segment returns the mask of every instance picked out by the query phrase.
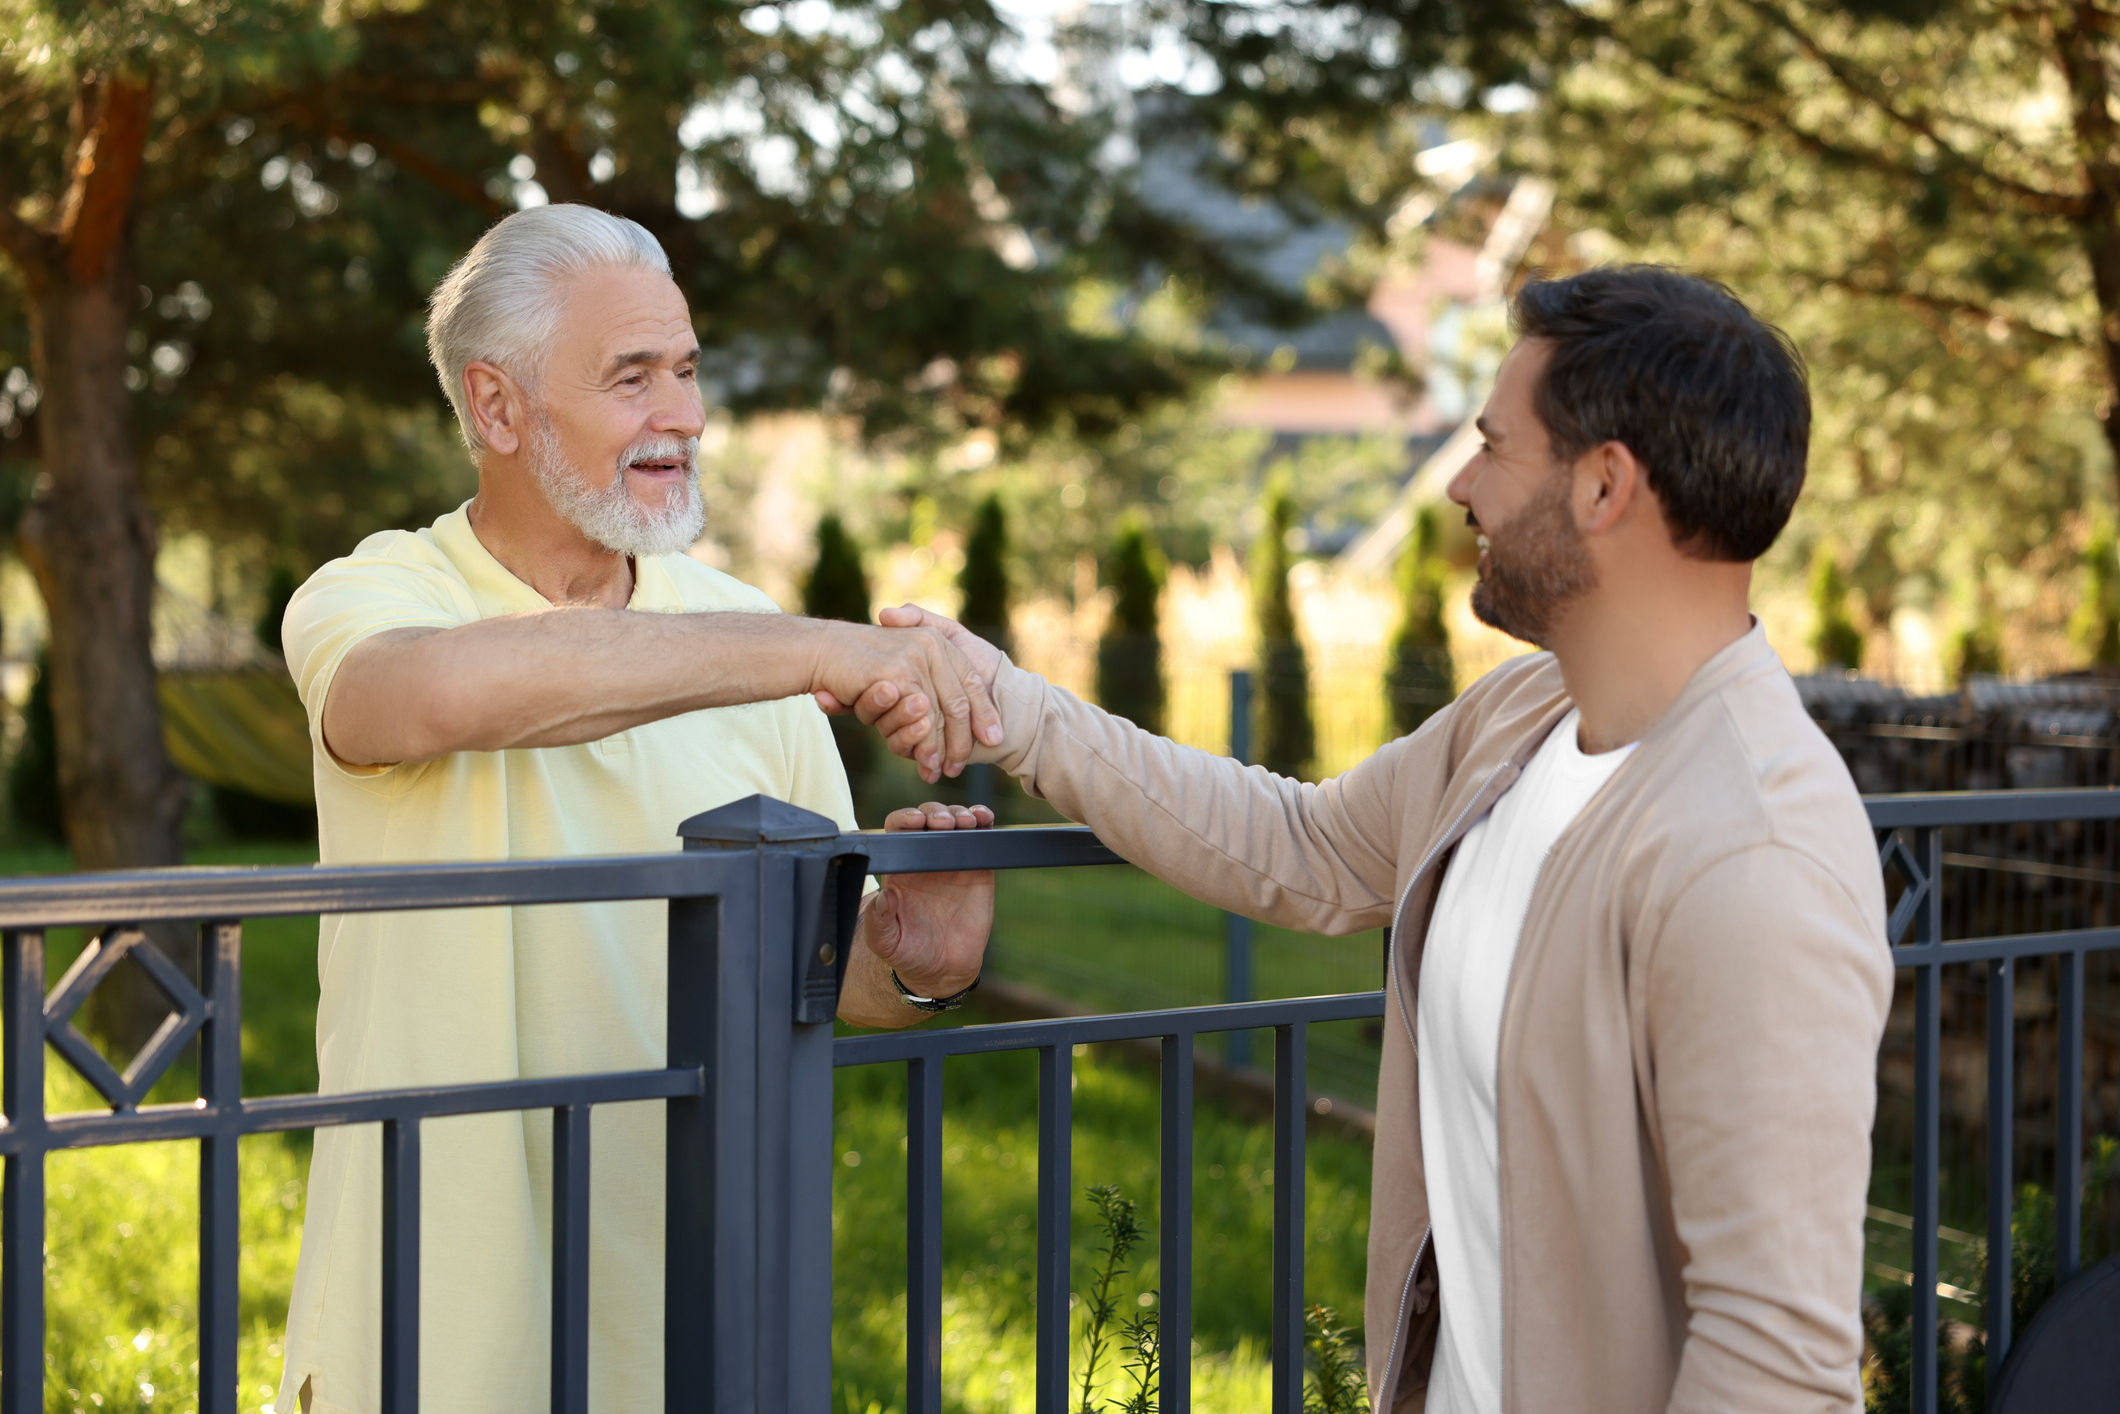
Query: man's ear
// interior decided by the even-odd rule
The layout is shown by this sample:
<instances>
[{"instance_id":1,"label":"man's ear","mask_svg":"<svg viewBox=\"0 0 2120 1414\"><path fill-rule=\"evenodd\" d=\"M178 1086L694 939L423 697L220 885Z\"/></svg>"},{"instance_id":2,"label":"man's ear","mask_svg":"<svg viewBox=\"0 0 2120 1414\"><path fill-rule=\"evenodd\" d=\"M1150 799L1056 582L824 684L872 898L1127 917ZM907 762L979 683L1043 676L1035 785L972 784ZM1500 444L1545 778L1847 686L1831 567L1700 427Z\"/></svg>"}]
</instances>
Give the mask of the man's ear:
<instances>
[{"instance_id":1,"label":"man's ear","mask_svg":"<svg viewBox=\"0 0 2120 1414\"><path fill-rule=\"evenodd\" d=\"M1625 443L1609 440L1587 451L1576 463L1576 512L1579 530L1587 537L1608 533L1620 525L1648 494L1645 470Z\"/></svg>"},{"instance_id":2,"label":"man's ear","mask_svg":"<svg viewBox=\"0 0 2120 1414\"><path fill-rule=\"evenodd\" d=\"M463 371L467 409L480 438L488 448L501 455L512 455L521 448L527 429L528 402L521 387L505 370L484 361L472 361Z\"/></svg>"}]
</instances>

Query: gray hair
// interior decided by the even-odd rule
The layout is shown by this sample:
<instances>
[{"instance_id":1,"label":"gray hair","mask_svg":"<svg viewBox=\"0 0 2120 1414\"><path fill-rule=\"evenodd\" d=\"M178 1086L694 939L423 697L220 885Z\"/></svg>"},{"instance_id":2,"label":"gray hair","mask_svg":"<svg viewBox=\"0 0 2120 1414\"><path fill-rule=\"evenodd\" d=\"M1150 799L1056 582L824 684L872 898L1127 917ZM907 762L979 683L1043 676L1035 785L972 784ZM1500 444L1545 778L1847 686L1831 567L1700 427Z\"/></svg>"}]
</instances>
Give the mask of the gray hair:
<instances>
[{"instance_id":1,"label":"gray hair","mask_svg":"<svg viewBox=\"0 0 2120 1414\"><path fill-rule=\"evenodd\" d=\"M445 276L431 296L427 331L430 359L458 420L465 443L474 453L486 450L466 401L463 374L469 362L494 363L534 392L541 384L549 349L558 332L564 279L592 269L631 268L670 274L668 257L654 236L638 223L581 204L556 204L519 210L497 222Z\"/></svg>"}]
</instances>

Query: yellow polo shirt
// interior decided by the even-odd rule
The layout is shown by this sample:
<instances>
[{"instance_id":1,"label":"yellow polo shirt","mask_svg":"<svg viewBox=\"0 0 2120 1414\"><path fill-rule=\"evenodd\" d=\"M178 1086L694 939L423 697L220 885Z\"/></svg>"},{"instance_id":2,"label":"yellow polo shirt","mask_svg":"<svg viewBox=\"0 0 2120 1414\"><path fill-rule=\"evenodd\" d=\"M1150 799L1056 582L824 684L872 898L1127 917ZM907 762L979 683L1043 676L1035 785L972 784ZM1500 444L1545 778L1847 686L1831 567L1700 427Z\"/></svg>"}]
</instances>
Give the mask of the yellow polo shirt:
<instances>
[{"instance_id":1,"label":"yellow polo shirt","mask_svg":"<svg viewBox=\"0 0 2120 1414\"><path fill-rule=\"evenodd\" d=\"M693 712L579 746L456 754L416 765L354 769L336 761L321 744L321 710L338 664L368 634L412 625L442 628L550 607L485 551L461 507L424 531L380 533L317 572L291 601L283 630L287 659L310 718L322 861L329 864L554 857L675 850L683 818L759 792L854 825L851 800L825 717L808 697ZM318 1045L322 1091L335 1092L658 1067L665 1063L665 903L648 902L332 916L320 920ZM549 1388L550 1114L542 1111L431 1120L423 1126L421 1369L423 1407L455 1414L543 1409ZM277 1410L292 1411L305 1377L325 1414L374 1414L378 1409L381 1215L379 1126L318 1130ZM591 1408L612 1413L662 1408L663 1116L660 1102L597 1107L592 1124ZM764 594L685 556L638 559L631 611L778 611Z\"/></svg>"}]
</instances>

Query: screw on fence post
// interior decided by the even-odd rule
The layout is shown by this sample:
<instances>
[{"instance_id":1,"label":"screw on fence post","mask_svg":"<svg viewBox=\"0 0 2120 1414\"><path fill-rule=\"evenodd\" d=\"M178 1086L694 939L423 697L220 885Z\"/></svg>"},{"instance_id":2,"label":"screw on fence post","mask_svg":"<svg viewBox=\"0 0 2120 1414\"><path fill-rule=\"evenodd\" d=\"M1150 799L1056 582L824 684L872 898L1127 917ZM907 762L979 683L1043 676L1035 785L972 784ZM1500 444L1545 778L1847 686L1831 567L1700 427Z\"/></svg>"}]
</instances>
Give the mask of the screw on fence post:
<instances>
[{"instance_id":1,"label":"screw on fence post","mask_svg":"<svg viewBox=\"0 0 2120 1414\"><path fill-rule=\"evenodd\" d=\"M670 1065L706 1067L709 1080L704 1102L670 1102L665 1407L826 1413L830 1402L832 1025L863 874L859 856L834 856L840 827L829 818L758 795L691 818L678 828L687 851L742 851L757 866L717 899L672 900L670 920Z\"/></svg>"},{"instance_id":2,"label":"screw on fence post","mask_svg":"<svg viewBox=\"0 0 2120 1414\"><path fill-rule=\"evenodd\" d=\"M1234 1003L1251 1001L1254 993L1252 920L1236 913L1225 913L1225 1002ZM1236 762L1248 764L1250 758L1252 674L1239 669L1230 673L1230 755ZM1238 1030L1225 1033L1225 1058L1231 1067L1249 1066L1252 1058L1251 1033Z\"/></svg>"}]
</instances>

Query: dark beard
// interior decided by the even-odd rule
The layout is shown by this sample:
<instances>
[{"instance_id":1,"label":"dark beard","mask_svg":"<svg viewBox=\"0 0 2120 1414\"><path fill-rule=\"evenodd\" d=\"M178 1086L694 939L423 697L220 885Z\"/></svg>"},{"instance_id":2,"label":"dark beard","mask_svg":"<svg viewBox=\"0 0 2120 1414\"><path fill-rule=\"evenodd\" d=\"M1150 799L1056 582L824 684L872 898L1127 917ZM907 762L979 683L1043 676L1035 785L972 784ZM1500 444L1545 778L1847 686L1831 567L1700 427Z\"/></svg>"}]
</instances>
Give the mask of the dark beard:
<instances>
[{"instance_id":1,"label":"dark beard","mask_svg":"<svg viewBox=\"0 0 2120 1414\"><path fill-rule=\"evenodd\" d=\"M1470 606L1480 622L1544 649L1556 612L1574 597L1596 586L1596 572L1573 519L1570 503L1572 477L1565 467L1503 526L1490 532L1486 571L1473 590Z\"/></svg>"}]
</instances>

